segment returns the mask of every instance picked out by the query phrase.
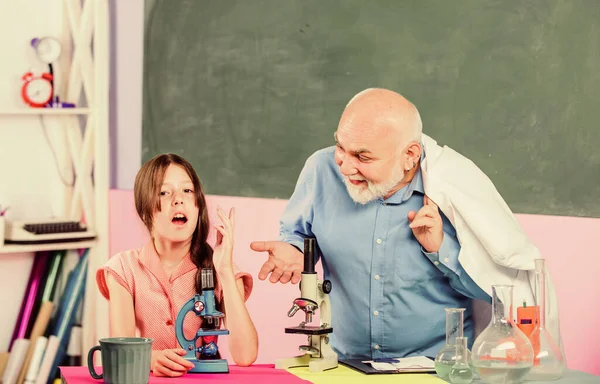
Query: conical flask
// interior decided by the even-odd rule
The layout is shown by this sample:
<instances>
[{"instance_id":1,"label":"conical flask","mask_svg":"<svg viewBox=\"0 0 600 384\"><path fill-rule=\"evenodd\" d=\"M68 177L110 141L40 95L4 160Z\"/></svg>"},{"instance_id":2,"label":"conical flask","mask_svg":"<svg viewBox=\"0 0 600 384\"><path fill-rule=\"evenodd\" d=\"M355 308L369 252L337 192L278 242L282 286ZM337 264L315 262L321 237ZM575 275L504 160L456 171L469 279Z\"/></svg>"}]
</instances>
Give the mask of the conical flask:
<instances>
[{"instance_id":1,"label":"conical flask","mask_svg":"<svg viewBox=\"0 0 600 384\"><path fill-rule=\"evenodd\" d=\"M464 327L464 316L465 308L445 308L446 316L446 343L438 352L435 359L435 369L438 376L444 380L449 380L449 374L456 361L457 350L456 345L458 337L463 337ZM471 353L467 348L467 361L471 363Z\"/></svg>"},{"instance_id":2,"label":"conical flask","mask_svg":"<svg viewBox=\"0 0 600 384\"><path fill-rule=\"evenodd\" d=\"M536 290L535 295L536 303L539 307L539 321L529 337L534 349L534 364L527 377L528 380L544 381L559 379L563 375L565 368L565 362L564 357L560 348L546 329L545 319L546 315L545 278L545 259L535 259L535 283Z\"/></svg>"},{"instance_id":3,"label":"conical flask","mask_svg":"<svg viewBox=\"0 0 600 384\"><path fill-rule=\"evenodd\" d=\"M490 384L517 384L522 382L529 372L533 364L533 351L532 344L522 331L515 326L512 321L513 301L513 285L492 285L492 318L490 323L487 327L476 339L472 348L472 363L482 382Z\"/></svg>"}]
</instances>

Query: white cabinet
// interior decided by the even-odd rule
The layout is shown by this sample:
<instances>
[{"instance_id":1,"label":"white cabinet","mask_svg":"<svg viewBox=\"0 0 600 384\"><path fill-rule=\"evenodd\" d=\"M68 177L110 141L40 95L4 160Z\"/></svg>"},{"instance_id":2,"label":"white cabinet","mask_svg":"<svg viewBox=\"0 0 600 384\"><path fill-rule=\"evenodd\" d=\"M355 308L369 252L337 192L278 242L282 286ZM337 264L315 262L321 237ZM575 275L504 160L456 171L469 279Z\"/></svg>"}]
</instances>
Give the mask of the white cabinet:
<instances>
[{"instance_id":1,"label":"white cabinet","mask_svg":"<svg viewBox=\"0 0 600 384\"><path fill-rule=\"evenodd\" d=\"M78 220L84 218L87 226L93 229L97 236L95 240L41 245L20 245L6 244L0 247L0 264L3 254L12 253L35 252L47 250L89 248L90 252L85 295L84 300L82 350L86 353L100 338L108 336L108 306L97 290L95 282L95 270L108 259L109 147L109 0L53 0L56 12L62 12L62 34L57 37L64 48L59 61L60 79L60 97L62 101L76 102L76 108L33 108L15 103L5 109L0 103L0 129L5 130L10 128L3 120L19 121L21 125L30 119L33 125L48 121L48 125L43 129L53 129L53 135L62 136L62 145L52 149L67 160L74 176L72 185L65 184L62 198L66 219ZM12 12L12 17L26 17L20 10L23 6L16 4L6 3L1 12ZM32 35L49 32L42 25L32 25ZM43 17L39 15L29 16L37 10L31 5L28 17ZM17 98L20 93L11 91ZM47 134L40 129L39 135ZM3 181L10 184L13 180ZM19 167L18 163L10 167Z\"/></svg>"}]
</instances>

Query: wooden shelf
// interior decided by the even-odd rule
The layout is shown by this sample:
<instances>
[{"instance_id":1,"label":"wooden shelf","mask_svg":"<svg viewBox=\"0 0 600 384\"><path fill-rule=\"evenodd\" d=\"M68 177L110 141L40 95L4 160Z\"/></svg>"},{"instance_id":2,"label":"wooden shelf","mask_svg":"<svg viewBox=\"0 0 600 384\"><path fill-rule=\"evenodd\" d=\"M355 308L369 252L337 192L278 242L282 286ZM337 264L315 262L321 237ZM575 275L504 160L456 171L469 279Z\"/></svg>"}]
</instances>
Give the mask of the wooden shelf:
<instances>
[{"instance_id":1,"label":"wooden shelf","mask_svg":"<svg viewBox=\"0 0 600 384\"><path fill-rule=\"evenodd\" d=\"M86 115L91 113L91 109L87 108L13 108L15 109L0 110L0 115L10 115L14 116L25 115Z\"/></svg>"},{"instance_id":2,"label":"wooden shelf","mask_svg":"<svg viewBox=\"0 0 600 384\"><path fill-rule=\"evenodd\" d=\"M60 243L34 244L20 245L22 244L5 244L4 246L0 246L0 254L16 253L39 252L43 251L62 250L74 249L91 248L96 244L96 240L89 240L85 241L76 241Z\"/></svg>"}]
</instances>

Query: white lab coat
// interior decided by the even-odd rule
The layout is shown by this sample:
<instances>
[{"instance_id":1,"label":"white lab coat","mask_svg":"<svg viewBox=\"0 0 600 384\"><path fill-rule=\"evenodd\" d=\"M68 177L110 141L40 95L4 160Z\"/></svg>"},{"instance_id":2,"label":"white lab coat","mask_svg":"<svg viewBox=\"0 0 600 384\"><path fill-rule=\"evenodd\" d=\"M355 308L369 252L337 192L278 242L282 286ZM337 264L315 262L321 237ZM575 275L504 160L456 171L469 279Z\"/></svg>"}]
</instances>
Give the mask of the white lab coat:
<instances>
[{"instance_id":1,"label":"white lab coat","mask_svg":"<svg viewBox=\"0 0 600 384\"><path fill-rule=\"evenodd\" d=\"M463 268L477 285L491 296L491 285L514 285L513 294L513 308L520 306L524 299L528 303L534 303L535 282L534 259L542 257L538 249L528 238L506 203L500 195L491 181L473 162L447 146L441 147L430 137L423 135L423 143L426 156L421 166L425 194L436 203L454 227L461 247L458 260ZM554 287L548 273L546 273L546 326L554 340L562 346L560 335L558 303ZM513 320L516 320L516 310L513 310Z\"/></svg>"}]
</instances>

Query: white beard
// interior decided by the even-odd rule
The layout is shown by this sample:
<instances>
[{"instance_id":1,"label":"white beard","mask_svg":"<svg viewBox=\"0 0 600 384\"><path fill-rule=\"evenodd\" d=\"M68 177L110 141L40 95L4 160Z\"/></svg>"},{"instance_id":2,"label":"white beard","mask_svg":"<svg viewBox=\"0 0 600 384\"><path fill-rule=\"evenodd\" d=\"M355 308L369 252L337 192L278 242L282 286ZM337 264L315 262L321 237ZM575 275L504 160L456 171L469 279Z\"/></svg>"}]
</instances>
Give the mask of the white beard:
<instances>
[{"instance_id":1,"label":"white beard","mask_svg":"<svg viewBox=\"0 0 600 384\"><path fill-rule=\"evenodd\" d=\"M387 195L401 182L405 175L399 167L399 171L393 178L386 182L375 183L362 177L350 177L344 176L344 182L351 198L356 202L363 205ZM356 180L365 180L367 183L367 188L362 185L357 186L350 183L349 179Z\"/></svg>"}]
</instances>

